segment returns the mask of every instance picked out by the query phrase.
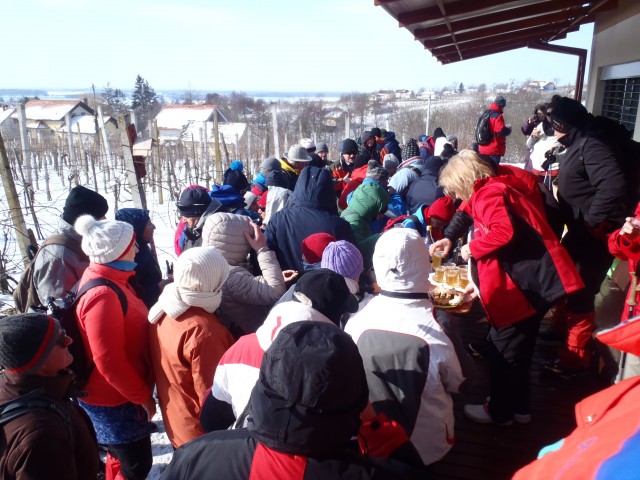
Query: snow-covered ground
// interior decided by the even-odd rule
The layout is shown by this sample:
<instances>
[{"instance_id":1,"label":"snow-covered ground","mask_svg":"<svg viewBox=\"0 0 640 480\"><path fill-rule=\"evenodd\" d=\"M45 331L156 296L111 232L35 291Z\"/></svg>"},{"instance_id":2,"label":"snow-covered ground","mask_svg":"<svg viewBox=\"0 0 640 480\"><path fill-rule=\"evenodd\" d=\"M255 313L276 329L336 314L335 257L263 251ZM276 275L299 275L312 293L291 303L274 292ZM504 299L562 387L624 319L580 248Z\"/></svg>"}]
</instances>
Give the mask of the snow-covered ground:
<instances>
[{"instance_id":1,"label":"snow-covered ground","mask_svg":"<svg viewBox=\"0 0 640 480\"><path fill-rule=\"evenodd\" d=\"M162 205L158 204L149 187L147 190L148 208L151 214L151 218L157 228L154 237L161 268L165 270L165 259L172 263L176 257L173 245L173 236L177 219L175 202L166 202ZM48 203L44 189L44 181L40 181L41 190L35 192L35 210L42 231L45 237L55 229L68 192L68 186L63 186L61 181L56 175L52 173L50 187L53 200ZM165 432L159 408L153 419L158 428L158 432L152 434L153 466L147 479L154 480L159 479L162 472L171 459L173 450ZM17 280L22 272L19 249L12 228L3 228L8 236L7 241L6 257L13 268L9 271L10 275ZM107 214L107 219L113 219L115 200L112 192L105 192L100 190L103 184L99 177L98 185L99 191L108 201L110 208ZM0 214L10 223L4 190L0 190ZM129 192L121 192L121 197L118 204L119 208L134 207ZM14 306L10 295L0 295L0 313L8 308ZM33 228L33 222L30 216L24 214L28 227ZM117 174L122 176L122 182L126 184L125 175ZM93 189L93 184L89 183L85 187ZM165 199L170 196L165 192ZM21 199L25 198L20 194Z\"/></svg>"}]
</instances>

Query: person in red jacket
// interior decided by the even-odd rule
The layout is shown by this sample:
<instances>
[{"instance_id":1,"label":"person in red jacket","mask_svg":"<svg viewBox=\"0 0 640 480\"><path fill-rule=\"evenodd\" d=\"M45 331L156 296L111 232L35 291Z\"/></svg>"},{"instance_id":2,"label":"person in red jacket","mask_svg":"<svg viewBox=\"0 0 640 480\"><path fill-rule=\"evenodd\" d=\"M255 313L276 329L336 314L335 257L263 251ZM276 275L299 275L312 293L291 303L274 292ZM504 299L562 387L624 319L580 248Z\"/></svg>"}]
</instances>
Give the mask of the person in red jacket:
<instances>
[{"instance_id":1,"label":"person in red jacket","mask_svg":"<svg viewBox=\"0 0 640 480\"><path fill-rule=\"evenodd\" d=\"M541 320L554 301L582 288L583 284L573 262L548 223L543 208L524 193L527 189L515 175L497 175L494 169L477 155L463 151L449 161L440 174L440 183L447 194L466 202L465 210L474 220L473 238L462 247L461 254L465 260L472 259L477 266L477 274L473 279L477 289L471 283L466 293L473 298L478 295L491 327L489 331L491 384L490 401L482 405L466 405L464 411L467 417L479 423L509 424L514 420L523 423L530 421L528 400L529 382L529 369Z\"/></svg>"},{"instance_id":2,"label":"person in red jacket","mask_svg":"<svg viewBox=\"0 0 640 480\"><path fill-rule=\"evenodd\" d=\"M153 427L150 421L156 410L156 404L152 395L154 382L151 365L148 338L148 310L129 282L134 274L136 248L134 228L126 222L104 220L99 221L88 215L76 219L75 229L82 237L82 249L91 261L79 283L79 288L94 278L106 278L122 290L127 299L126 313L116 291L108 285L94 287L79 299L76 306L76 318L87 356L93 363L92 371L84 388L88 394L79 401L94 424L98 442L108 451L107 468L115 477L130 480L144 480L151 468L152 460L150 436Z\"/></svg>"},{"instance_id":3,"label":"person in red jacket","mask_svg":"<svg viewBox=\"0 0 640 480\"><path fill-rule=\"evenodd\" d=\"M570 435L556 443L544 448L540 453L537 460L519 470L514 476L514 480L546 480L551 478L561 480L581 480L585 479L606 480L629 478L637 478L637 464L640 453L640 427L637 419L640 418L640 376L634 376L589 397L577 404L575 410L577 427ZM600 341L610 346L636 356L640 355L640 318L634 317L613 328L599 332L595 337Z\"/></svg>"},{"instance_id":4,"label":"person in red jacket","mask_svg":"<svg viewBox=\"0 0 640 480\"><path fill-rule=\"evenodd\" d=\"M623 226L619 229L615 231L609 236L608 243L609 252L617 258L624 261L628 261L628 266L630 278L630 283L621 320L623 322L632 317L640 315L640 291L638 288L638 278L640 266L640 203L638 203L634 213L635 217L627 217ZM637 356L622 355L620 363L620 370L618 378L627 378L632 375L636 375L640 373L640 362Z\"/></svg>"},{"instance_id":5,"label":"person in red jacket","mask_svg":"<svg viewBox=\"0 0 640 480\"><path fill-rule=\"evenodd\" d=\"M334 184L334 188L338 197L351 179L351 174L354 168L354 163L359 151L358 144L352 139L344 139L341 145L340 159L334 163L330 168Z\"/></svg>"},{"instance_id":6,"label":"person in red jacket","mask_svg":"<svg viewBox=\"0 0 640 480\"><path fill-rule=\"evenodd\" d=\"M498 165L501 159L505 154L506 150L506 137L510 135L512 130L511 126L504 123L503 110L506 105L506 99L500 95L495 98L494 102L490 104L489 109L492 113L489 120L490 131L492 135L492 139L490 143L486 145L478 145L478 153L491 157L495 164Z\"/></svg>"}]
</instances>

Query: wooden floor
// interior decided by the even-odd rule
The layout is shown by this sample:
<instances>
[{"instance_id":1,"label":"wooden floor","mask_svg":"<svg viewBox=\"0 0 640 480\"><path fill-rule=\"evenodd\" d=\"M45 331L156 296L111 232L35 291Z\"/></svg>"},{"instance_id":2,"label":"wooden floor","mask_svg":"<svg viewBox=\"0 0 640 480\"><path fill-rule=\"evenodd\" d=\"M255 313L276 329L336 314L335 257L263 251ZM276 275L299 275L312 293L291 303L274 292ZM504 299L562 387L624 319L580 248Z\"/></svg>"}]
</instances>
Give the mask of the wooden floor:
<instances>
[{"instance_id":1,"label":"wooden floor","mask_svg":"<svg viewBox=\"0 0 640 480\"><path fill-rule=\"evenodd\" d=\"M435 478L445 480L497 480L510 479L518 469L534 460L541 448L565 437L575 427L574 406L578 401L606 386L606 381L596 375L595 370L575 377L562 377L546 372L541 366L554 357L558 344L538 339L531 373L531 409L532 421L528 424L515 424L507 427L477 424L467 419L462 412L466 403L483 403L489 392L489 378L486 358L472 359L477 372L466 384L462 393L454 395L457 442L451 452L435 466ZM484 319L461 318L458 324L462 340L466 343L483 341L489 326ZM543 326L549 322L545 319Z\"/></svg>"}]
</instances>

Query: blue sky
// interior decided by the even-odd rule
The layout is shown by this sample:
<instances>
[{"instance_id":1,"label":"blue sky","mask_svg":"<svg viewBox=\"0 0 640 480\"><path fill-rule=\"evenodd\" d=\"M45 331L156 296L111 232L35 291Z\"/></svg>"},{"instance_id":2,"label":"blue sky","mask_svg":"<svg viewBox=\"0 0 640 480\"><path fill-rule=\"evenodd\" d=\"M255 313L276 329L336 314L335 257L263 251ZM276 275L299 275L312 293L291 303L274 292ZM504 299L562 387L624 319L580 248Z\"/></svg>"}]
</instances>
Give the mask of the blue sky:
<instances>
[{"instance_id":1,"label":"blue sky","mask_svg":"<svg viewBox=\"0 0 640 480\"><path fill-rule=\"evenodd\" d=\"M137 74L142 74L156 90L207 90L333 92L434 88L461 82L468 86L480 83L492 84L530 79L559 80L561 84L574 83L578 59L572 56L523 49L443 66L436 62L427 50L380 7L375 7L372 0L109 0L12 0L3 5L2 31L5 42L0 70L0 88L87 88L93 83L98 89L109 83L114 87L132 89ZM592 24L557 43L582 48L591 48Z\"/></svg>"}]
</instances>

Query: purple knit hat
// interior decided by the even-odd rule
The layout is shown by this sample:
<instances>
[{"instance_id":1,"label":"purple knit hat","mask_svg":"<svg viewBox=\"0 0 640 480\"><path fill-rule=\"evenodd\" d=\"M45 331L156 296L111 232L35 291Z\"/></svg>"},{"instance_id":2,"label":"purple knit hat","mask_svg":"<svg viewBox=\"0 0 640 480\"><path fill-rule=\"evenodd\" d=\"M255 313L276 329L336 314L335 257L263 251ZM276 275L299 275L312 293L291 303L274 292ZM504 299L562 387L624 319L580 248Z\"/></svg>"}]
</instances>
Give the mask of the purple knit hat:
<instances>
[{"instance_id":1,"label":"purple knit hat","mask_svg":"<svg viewBox=\"0 0 640 480\"><path fill-rule=\"evenodd\" d=\"M356 246L347 241L339 240L328 244L322 253L321 268L327 268L345 277L353 280L357 282L364 268L362 255Z\"/></svg>"}]
</instances>

